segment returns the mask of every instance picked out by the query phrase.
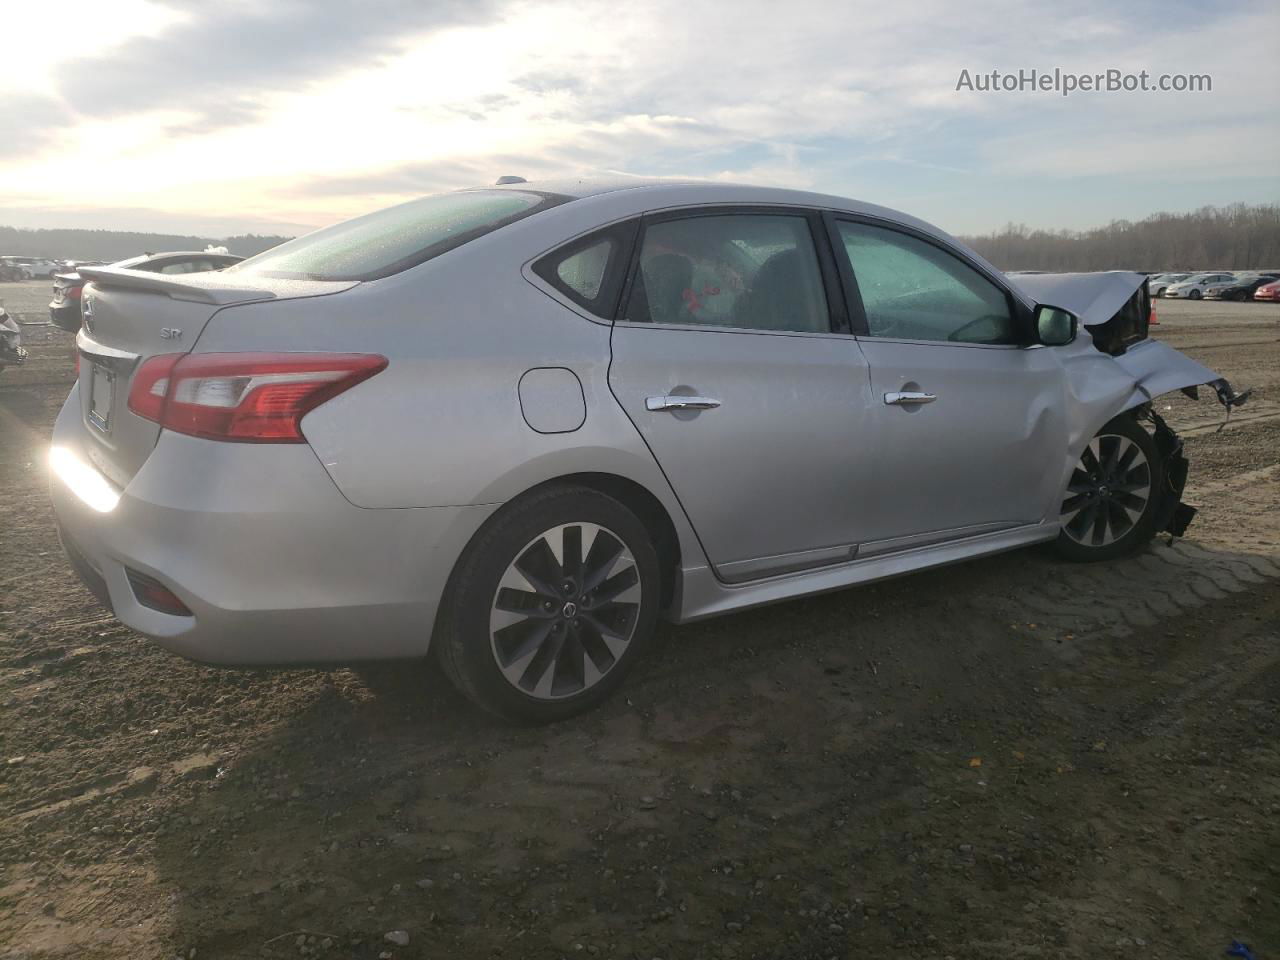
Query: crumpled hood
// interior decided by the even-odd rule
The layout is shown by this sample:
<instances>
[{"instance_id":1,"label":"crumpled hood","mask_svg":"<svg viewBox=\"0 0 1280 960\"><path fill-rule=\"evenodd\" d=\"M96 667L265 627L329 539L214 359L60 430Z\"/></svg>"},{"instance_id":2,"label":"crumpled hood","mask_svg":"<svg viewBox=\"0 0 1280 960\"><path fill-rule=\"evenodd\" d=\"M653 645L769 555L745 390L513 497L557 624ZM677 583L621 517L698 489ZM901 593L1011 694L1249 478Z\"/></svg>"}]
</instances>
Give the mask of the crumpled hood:
<instances>
[{"instance_id":1,"label":"crumpled hood","mask_svg":"<svg viewBox=\"0 0 1280 960\"><path fill-rule=\"evenodd\" d=\"M1065 309L1073 313L1087 326L1104 325L1122 308L1146 279L1146 275L1129 271L1108 271L1106 272L1008 275L1008 279L1021 289L1035 302Z\"/></svg>"}]
</instances>

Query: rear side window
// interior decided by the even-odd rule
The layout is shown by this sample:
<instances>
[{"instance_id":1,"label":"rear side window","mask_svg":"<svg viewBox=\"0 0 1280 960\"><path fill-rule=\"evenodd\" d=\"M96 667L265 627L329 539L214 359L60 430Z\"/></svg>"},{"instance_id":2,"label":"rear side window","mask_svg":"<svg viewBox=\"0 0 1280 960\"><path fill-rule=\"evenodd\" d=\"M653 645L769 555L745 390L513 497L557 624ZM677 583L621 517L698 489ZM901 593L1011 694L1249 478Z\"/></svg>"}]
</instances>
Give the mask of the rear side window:
<instances>
[{"instance_id":1,"label":"rear side window","mask_svg":"<svg viewBox=\"0 0 1280 960\"><path fill-rule=\"evenodd\" d=\"M594 300L599 296L610 257L614 250L615 244L606 238L566 258L557 265L556 274L559 281L566 287L585 300Z\"/></svg>"},{"instance_id":2,"label":"rear side window","mask_svg":"<svg viewBox=\"0 0 1280 960\"><path fill-rule=\"evenodd\" d=\"M533 271L567 298L600 318L611 320L615 314L638 223L633 221L609 227L567 244L542 257L533 266Z\"/></svg>"},{"instance_id":3,"label":"rear side window","mask_svg":"<svg viewBox=\"0 0 1280 960\"><path fill-rule=\"evenodd\" d=\"M370 280L395 274L517 220L570 199L558 195L512 190L472 190L430 196L330 226L272 249L233 266L228 271L297 279L338 280Z\"/></svg>"}]
</instances>

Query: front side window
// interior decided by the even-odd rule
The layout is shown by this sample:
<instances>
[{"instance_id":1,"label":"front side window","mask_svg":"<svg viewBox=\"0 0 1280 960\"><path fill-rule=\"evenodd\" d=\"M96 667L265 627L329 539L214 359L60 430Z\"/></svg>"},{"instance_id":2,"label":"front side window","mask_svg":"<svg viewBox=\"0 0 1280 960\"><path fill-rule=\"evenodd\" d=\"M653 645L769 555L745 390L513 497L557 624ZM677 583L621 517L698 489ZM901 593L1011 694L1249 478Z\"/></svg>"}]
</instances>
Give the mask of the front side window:
<instances>
[{"instance_id":1,"label":"front side window","mask_svg":"<svg viewBox=\"0 0 1280 960\"><path fill-rule=\"evenodd\" d=\"M902 232L842 220L838 225L843 248L852 269L863 304L870 336L890 338L984 344L1007 344L1016 342L1016 328L1005 292L959 259L929 243Z\"/></svg>"},{"instance_id":2,"label":"front side window","mask_svg":"<svg viewBox=\"0 0 1280 960\"><path fill-rule=\"evenodd\" d=\"M281 245L230 267L230 271L284 278L328 280L369 280L391 275L533 213L567 200L563 197L512 190L471 190L430 196L330 226Z\"/></svg>"},{"instance_id":3,"label":"front side window","mask_svg":"<svg viewBox=\"0 0 1280 960\"><path fill-rule=\"evenodd\" d=\"M645 229L638 267L623 319L636 323L687 324L769 331L829 332L830 324L823 283L808 222L803 216L742 214L691 217L654 223Z\"/></svg>"}]
</instances>

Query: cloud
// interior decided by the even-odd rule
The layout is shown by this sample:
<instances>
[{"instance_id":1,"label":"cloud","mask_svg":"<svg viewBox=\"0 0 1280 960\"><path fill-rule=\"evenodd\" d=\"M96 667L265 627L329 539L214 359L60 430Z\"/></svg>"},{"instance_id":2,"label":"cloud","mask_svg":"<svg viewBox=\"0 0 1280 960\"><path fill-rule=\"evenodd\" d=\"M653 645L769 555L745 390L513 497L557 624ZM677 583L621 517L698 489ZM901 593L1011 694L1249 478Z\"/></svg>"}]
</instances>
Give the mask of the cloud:
<instances>
[{"instance_id":1,"label":"cloud","mask_svg":"<svg viewBox=\"0 0 1280 960\"><path fill-rule=\"evenodd\" d=\"M1119 11L1096 0L1061 3L927 0L913 3L736 0L731 6L674 0L440 0L313 0L221 0L212 4L163 0L171 18L153 30L53 68L52 76L73 113L57 113L56 141L19 105L8 159L0 159L0 184L20 184L29 205L70 203L69 183L83 201L204 213L237 210L247 219L322 222L421 193L491 182L503 173L537 177L615 172L760 181L857 196L927 213L946 205L956 221L1059 216L1084 177L1095 197L1099 179L1162 185L1165 206L1176 205L1186 185L1220 192L1248 176L1250 201L1267 174L1277 135L1265 119L1265 93L1280 83L1280 67L1267 46L1277 27L1273 4L1228 0L1209 19L1188 9L1164 15L1154 0L1139 0ZM958 73L1030 68L1087 72L1113 67L1214 74L1214 93L1209 97L1021 94L972 94L954 90ZM1018 179L1018 210L1008 209Z\"/></svg>"},{"instance_id":2,"label":"cloud","mask_svg":"<svg viewBox=\"0 0 1280 960\"><path fill-rule=\"evenodd\" d=\"M397 55L418 33L481 20L492 12L488 0L279 0L266 3L248 2L169 3L188 16L156 36L136 37L100 55L69 61L54 73L61 96L77 111L99 117L160 109L180 109L194 114L196 120L174 132L195 134L259 119L267 96L282 91L295 92L314 82Z\"/></svg>"},{"instance_id":3,"label":"cloud","mask_svg":"<svg viewBox=\"0 0 1280 960\"><path fill-rule=\"evenodd\" d=\"M55 136L70 117L70 112L60 100L49 96L21 91L10 91L0 95L0 163L10 157L19 157L33 153L54 140Z\"/></svg>"}]
</instances>

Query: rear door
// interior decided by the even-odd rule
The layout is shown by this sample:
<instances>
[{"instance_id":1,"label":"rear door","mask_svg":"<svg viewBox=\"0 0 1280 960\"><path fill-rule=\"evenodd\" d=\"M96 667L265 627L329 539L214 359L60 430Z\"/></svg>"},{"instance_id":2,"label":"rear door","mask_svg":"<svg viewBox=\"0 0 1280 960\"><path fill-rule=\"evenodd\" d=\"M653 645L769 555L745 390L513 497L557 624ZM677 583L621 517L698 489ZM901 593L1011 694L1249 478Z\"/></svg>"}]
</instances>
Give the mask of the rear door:
<instances>
[{"instance_id":1,"label":"rear door","mask_svg":"<svg viewBox=\"0 0 1280 960\"><path fill-rule=\"evenodd\" d=\"M847 328L829 250L813 238L822 227L819 215L781 208L739 209L714 208L650 217L643 224L612 339L609 385L670 481L718 575L727 581L741 581L847 561L856 551L867 513L863 495L876 469L867 367L856 342L844 332Z\"/></svg>"},{"instance_id":2,"label":"rear door","mask_svg":"<svg viewBox=\"0 0 1280 960\"><path fill-rule=\"evenodd\" d=\"M1059 361L1049 349L1023 346L1028 318L1002 282L939 241L883 221L830 216L831 237L852 300L850 311L870 373L872 400L868 440L878 467L867 479L864 556L1039 522L1056 496L1067 446L1065 381Z\"/></svg>"}]
</instances>

